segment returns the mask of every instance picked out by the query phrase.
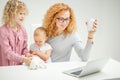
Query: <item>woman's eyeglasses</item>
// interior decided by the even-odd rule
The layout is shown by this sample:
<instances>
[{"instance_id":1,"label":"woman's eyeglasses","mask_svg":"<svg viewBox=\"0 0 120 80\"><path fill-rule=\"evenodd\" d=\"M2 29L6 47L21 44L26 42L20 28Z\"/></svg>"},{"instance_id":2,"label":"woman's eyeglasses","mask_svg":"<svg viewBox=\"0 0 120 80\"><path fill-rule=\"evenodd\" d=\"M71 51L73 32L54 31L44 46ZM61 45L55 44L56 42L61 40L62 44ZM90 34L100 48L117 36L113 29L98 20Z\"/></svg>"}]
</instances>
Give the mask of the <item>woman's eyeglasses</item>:
<instances>
[{"instance_id":1,"label":"woman's eyeglasses","mask_svg":"<svg viewBox=\"0 0 120 80\"><path fill-rule=\"evenodd\" d=\"M56 19L61 23L65 22L69 22L70 18L69 17L67 18L60 17Z\"/></svg>"}]
</instances>

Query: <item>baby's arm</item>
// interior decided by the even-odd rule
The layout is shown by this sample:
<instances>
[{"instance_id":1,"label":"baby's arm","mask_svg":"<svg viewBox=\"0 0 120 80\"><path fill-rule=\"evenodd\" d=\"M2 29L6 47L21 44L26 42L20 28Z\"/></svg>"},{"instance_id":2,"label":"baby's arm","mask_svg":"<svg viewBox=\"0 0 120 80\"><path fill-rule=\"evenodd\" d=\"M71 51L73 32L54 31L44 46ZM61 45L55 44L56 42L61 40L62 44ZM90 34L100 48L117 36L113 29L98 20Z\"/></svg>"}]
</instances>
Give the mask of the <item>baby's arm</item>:
<instances>
[{"instance_id":1,"label":"baby's arm","mask_svg":"<svg viewBox=\"0 0 120 80\"><path fill-rule=\"evenodd\" d=\"M46 53L42 53L41 51L32 51L32 55L33 54L38 56L45 61L47 61L49 58L51 54L51 49L49 49L44 52Z\"/></svg>"}]
</instances>

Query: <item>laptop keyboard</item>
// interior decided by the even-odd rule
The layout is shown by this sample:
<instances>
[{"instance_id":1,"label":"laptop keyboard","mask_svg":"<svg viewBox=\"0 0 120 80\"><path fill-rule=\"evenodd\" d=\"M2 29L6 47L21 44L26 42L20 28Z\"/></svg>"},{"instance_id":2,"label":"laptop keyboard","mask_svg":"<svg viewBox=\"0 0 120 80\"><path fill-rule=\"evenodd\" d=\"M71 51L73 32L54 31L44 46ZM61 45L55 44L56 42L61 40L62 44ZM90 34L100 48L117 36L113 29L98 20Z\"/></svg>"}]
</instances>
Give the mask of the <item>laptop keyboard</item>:
<instances>
[{"instance_id":1,"label":"laptop keyboard","mask_svg":"<svg viewBox=\"0 0 120 80\"><path fill-rule=\"evenodd\" d=\"M79 75L80 74L82 70L74 72L70 73L72 74Z\"/></svg>"}]
</instances>

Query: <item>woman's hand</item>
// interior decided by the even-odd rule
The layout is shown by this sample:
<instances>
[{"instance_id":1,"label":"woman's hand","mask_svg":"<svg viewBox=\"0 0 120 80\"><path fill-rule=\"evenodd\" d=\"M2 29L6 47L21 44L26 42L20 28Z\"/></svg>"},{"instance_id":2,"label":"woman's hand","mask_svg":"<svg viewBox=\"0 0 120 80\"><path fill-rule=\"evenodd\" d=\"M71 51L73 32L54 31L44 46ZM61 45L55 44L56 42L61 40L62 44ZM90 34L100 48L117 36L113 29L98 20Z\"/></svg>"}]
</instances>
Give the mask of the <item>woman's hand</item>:
<instances>
[{"instance_id":1,"label":"woman's hand","mask_svg":"<svg viewBox=\"0 0 120 80\"><path fill-rule=\"evenodd\" d=\"M88 31L88 42L93 43L93 38L98 26L98 22L95 18L94 24L93 22L93 27L91 31ZM87 26L87 23L86 24Z\"/></svg>"}]
</instances>

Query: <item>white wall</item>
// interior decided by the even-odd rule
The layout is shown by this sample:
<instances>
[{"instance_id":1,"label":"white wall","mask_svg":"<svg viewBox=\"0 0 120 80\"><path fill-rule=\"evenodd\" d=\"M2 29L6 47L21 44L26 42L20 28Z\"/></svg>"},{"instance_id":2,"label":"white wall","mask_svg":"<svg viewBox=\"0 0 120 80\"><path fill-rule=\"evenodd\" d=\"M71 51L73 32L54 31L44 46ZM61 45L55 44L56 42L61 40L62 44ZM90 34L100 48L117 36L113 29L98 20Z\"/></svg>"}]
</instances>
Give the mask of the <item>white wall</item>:
<instances>
[{"instance_id":1,"label":"white wall","mask_svg":"<svg viewBox=\"0 0 120 80\"><path fill-rule=\"evenodd\" d=\"M90 59L94 59L99 57L110 56L120 61L120 51L119 47L120 43L120 38L119 34L120 34L119 30L120 24L120 0L41 0L23 0L26 4L28 6L29 12L30 13L26 18L25 24L25 28L27 29L29 41L28 39L28 45L30 45L33 41L33 37L32 37L34 29L42 24L42 20L45 13L48 8L53 4L57 2L63 2L69 4L73 9L74 10L77 21L78 31L79 32L81 37L85 45L86 37L87 39L86 32L86 28L84 24L86 20L90 18L94 18L98 19L99 24L98 29L94 37L94 45L91 51ZM3 11L3 8L7 0L0 0L0 19L1 19ZM77 58L78 60L78 58L74 52L74 50L72 56L71 60L75 60ZM1 25L1 20L0 23Z\"/></svg>"}]
</instances>

